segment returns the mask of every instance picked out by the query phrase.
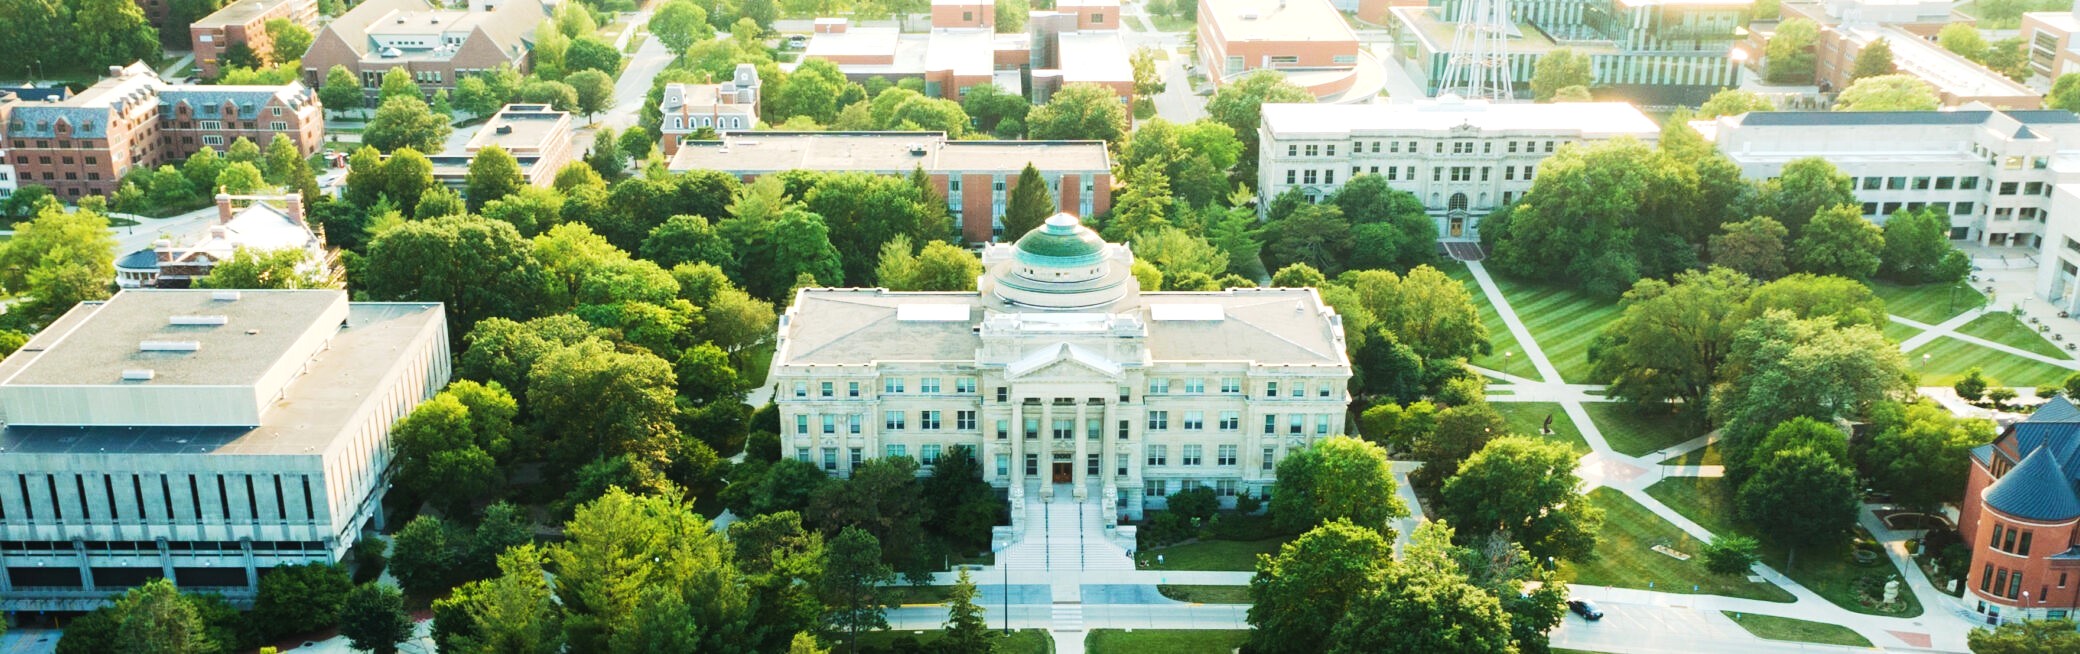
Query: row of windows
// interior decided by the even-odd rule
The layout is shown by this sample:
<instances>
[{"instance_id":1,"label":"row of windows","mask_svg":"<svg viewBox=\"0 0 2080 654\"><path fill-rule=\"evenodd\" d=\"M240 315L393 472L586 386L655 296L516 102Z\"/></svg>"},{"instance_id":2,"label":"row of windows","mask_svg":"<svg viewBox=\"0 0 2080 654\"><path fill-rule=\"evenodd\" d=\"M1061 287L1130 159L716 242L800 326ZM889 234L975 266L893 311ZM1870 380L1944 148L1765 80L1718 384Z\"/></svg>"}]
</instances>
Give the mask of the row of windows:
<instances>
[{"instance_id":1,"label":"row of windows","mask_svg":"<svg viewBox=\"0 0 2080 654\"><path fill-rule=\"evenodd\" d=\"M1452 182L1466 182L1475 181L1486 182L1491 180L1494 167L1451 166L1447 167L1432 167L1432 182L1443 182L1448 172ZM1307 169L1286 169L1285 174L1285 184L1336 184L1336 171L1332 169L1319 170ZM1501 167L1504 181L1518 181L1520 176L1523 181L1532 181L1536 167L1532 165ZM1385 169L1386 181L1416 180L1417 176L1415 166L1400 168L1389 166ZM1353 166L1351 170L1352 177L1363 173L1362 167ZM1370 172L1377 175L1382 171L1379 166L1371 166Z\"/></svg>"},{"instance_id":2,"label":"row of windows","mask_svg":"<svg viewBox=\"0 0 2080 654\"><path fill-rule=\"evenodd\" d=\"M936 431L943 428L943 412L936 410L917 411L919 430ZM909 425L906 412L892 410L884 413L883 431L905 431ZM1204 431L1205 413L1200 411L1181 412L1180 428L1185 431ZM1158 410L1147 413L1147 429L1155 431L1166 431L1171 427L1170 411ZM1074 438L1074 418L1056 418L1050 426L1051 435L1058 439ZM972 410L955 411L955 430L972 431L977 430L977 412ZM1287 414L1287 433L1291 435L1305 435L1308 414ZM1239 431L1240 413L1229 411L1218 414L1218 431ZM840 416L836 414L819 414L820 434L833 435L838 433ZM864 417L860 414L843 415L845 434L856 435L862 434ZM1329 434L1333 414L1313 414L1314 434L1321 436ZM1038 438L1041 425L1041 417L1023 417L1023 438ZM1277 435L1280 422L1277 414L1264 414L1263 430L1264 435ZM811 415L795 415L795 435L809 435L811 427ZM1102 419L1090 418L1085 421L1087 438L1101 438ZM996 435L999 440L1008 438L1009 420L997 420ZM1127 421L1121 421L1120 439L1128 438Z\"/></svg>"},{"instance_id":3,"label":"row of windows","mask_svg":"<svg viewBox=\"0 0 2080 654\"><path fill-rule=\"evenodd\" d=\"M1975 202L1959 202L1955 203L1945 202L1866 202L1861 204L1864 216L1889 216L1902 209L1917 213L1929 207L1940 214L1962 216L1971 215L1976 208ZM2031 218L2036 216L2038 210L2032 208L2026 211ZM1999 212L2010 211L2002 208ZM2002 212L2002 216L2008 215Z\"/></svg>"},{"instance_id":4,"label":"row of windows","mask_svg":"<svg viewBox=\"0 0 2080 654\"><path fill-rule=\"evenodd\" d=\"M77 522L147 521L160 516L167 522L188 518L200 523L204 518L205 498L214 499L220 519L232 521L234 501L243 498L247 509L240 519L315 520L311 483L308 475L252 474L207 475L133 474L74 474L70 475L46 474L16 474L12 489L20 494L0 502L0 523L13 519L37 522L40 507L47 521L66 522L68 510L73 510ZM300 502L290 502L284 486L300 487L302 516L292 516L291 508ZM176 504L185 505L187 516L177 513ZM260 498L271 495L273 503L263 505ZM15 515L8 512L10 505L16 509Z\"/></svg>"},{"instance_id":5,"label":"row of windows","mask_svg":"<svg viewBox=\"0 0 2080 654\"><path fill-rule=\"evenodd\" d=\"M1964 177L1960 178L1951 176L1927 177L1878 177L1872 176L1861 178L1860 190L1946 190L1954 188L1964 190L1975 190L1979 184L1979 177Z\"/></svg>"},{"instance_id":6,"label":"row of windows","mask_svg":"<svg viewBox=\"0 0 2080 654\"><path fill-rule=\"evenodd\" d=\"M1362 140L1352 142L1351 154L1366 154L1368 147L1371 154L1386 154L1398 154L1404 152L1411 154L1419 153L1418 141L1396 141ZM1555 152L1558 142L1554 140L1537 141L1533 140L1521 141L1511 140L1505 142L1505 151L1510 154L1542 152L1548 154ZM1337 157L1337 146L1333 144L1322 145L1316 144L1288 144L1287 157L1310 156ZM1459 140L1451 143L1451 154L1457 155L1486 154L1494 154L1495 141L1478 142ZM1434 144L1433 154L1445 154L1446 142L1437 140Z\"/></svg>"},{"instance_id":7,"label":"row of windows","mask_svg":"<svg viewBox=\"0 0 2080 654\"><path fill-rule=\"evenodd\" d=\"M1167 480L1145 480L1143 490L1144 494L1149 497L1167 497L1170 493L1170 487ZM1237 481L1224 479L1215 481L1213 487L1216 497L1235 497L1237 493ZM1205 483L1201 480L1185 479L1179 481L1177 489L1181 492L1205 487Z\"/></svg>"},{"instance_id":8,"label":"row of windows","mask_svg":"<svg viewBox=\"0 0 2080 654\"><path fill-rule=\"evenodd\" d=\"M1996 524L1989 546L2006 553L2028 556L2031 548L2032 532Z\"/></svg>"},{"instance_id":9,"label":"row of windows","mask_svg":"<svg viewBox=\"0 0 2080 654\"><path fill-rule=\"evenodd\" d=\"M1180 446L1181 454L1179 464L1185 466L1204 466L1203 445L1192 444ZM1146 449L1145 464L1151 466L1169 466L1168 445L1148 445ZM1218 445L1215 466L1234 466L1238 464L1238 445Z\"/></svg>"},{"instance_id":10,"label":"row of windows","mask_svg":"<svg viewBox=\"0 0 2080 654\"><path fill-rule=\"evenodd\" d=\"M1148 395L1169 395L1174 387L1181 387L1184 394L1206 394L1207 382L1206 378L1150 378L1148 382ZM918 378L917 393L927 395L942 394L943 388L939 377ZM905 394L908 388L906 378L889 377L883 379L882 394ZM1220 394L1241 394L1243 381L1241 377L1225 377L1218 380ZM959 394L974 394L977 390L977 379L973 377L959 377L954 379L954 393ZM817 398L838 398L838 381L816 382ZM860 398L862 393L862 382L845 381L844 398ZM1291 398L1302 398L1306 396L1307 382L1297 381L1287 386ZM811 391L810 381L796 381L794 385L794 398L808 398ZM1280 381L1265 382L1263 397L1270 398L1280 397ZM1335 384L1325 381L1317 384L1317 397L1331 398ZM998 401L1008 401L1008 387L997 387ZM1129 396L1130 392L1122 386L1122 398Z\"/></svg>"}]
</instances>

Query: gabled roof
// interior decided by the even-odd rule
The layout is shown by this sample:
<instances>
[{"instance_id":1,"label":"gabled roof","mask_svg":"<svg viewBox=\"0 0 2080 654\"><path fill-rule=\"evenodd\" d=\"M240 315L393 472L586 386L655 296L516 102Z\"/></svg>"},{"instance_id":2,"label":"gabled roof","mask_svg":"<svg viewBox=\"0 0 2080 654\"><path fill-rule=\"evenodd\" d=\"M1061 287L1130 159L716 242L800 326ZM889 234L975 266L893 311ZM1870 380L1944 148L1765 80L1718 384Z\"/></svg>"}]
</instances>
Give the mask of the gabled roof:
<instances>
[{"instance_id":1,"label":"gabled roof","mask_svg":"<svg viewBox=\"0 0 2080 654\"><path fill-rule=\"evenodd\" d=\"M2080 496L2076 496L2072 477L2068 475L2057 455L2048 448L2040 448L2023 457L2019 465L1988 487L1982 496L1987 506L2019 519L2045 521L2060 521L2080 517Z\"/></svg>"},{"instance_id":2,"label":"gabled roof","mask_svg":"<svg viewBox=\"0 0 2080 654\"><path fill-rule=\"evenodd\" d=\"M2029 422L2057 422L2080 423L2080 407L2076 407L2072 402L2062 395L2053 395L2024 421Z\"/></svg>"},{"instance_id":3,"label":"gabled roof","mask_svg":"<svg viewBox=\"0 0 2080 654\"><path fill-rule=\"evenodd\" d=\"M367 37L367 31L375 22L398 11L427 11L435 8L425 0L363 0L365 1L330 22L320 32L334 32L358 54L365 55L369 52L370 41Z\"/></svg>"},{"instance_id":4,"label":"gabled roof","mask_svg":"<svg viewBox=\"0 0 2080 654\"><path fill-rule=\"evenodd\" d=\"M1035 350L1006 366L1006 378L1018 378L1045 368L1059 361L1072 361L1116 379L1122 372L1122 366L1089 349L1065 343L1055 343Z\"/></svg>"}]
</instances>

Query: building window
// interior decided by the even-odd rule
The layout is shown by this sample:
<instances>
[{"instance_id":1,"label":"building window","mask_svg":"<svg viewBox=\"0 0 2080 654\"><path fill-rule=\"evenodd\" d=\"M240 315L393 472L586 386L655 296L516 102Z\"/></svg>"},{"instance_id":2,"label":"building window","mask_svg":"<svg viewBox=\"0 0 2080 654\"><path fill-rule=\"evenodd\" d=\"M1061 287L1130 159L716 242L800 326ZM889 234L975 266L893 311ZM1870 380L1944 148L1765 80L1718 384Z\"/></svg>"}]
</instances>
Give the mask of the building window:
<instances>
[{"instance_id":1,"label":"building window","mask_svg":"<svg viewBox=\"0 0 2080 654\"><path fill-rule=\"evenodd\" d=\"M1117 423L1117 439L1122 440L1127 440L1130 436L1131 420L1119 420Z\"/></svg>"},{"instance_id":2,"label":"building window","mask_svg":"<svg viewBox=\"0 0 2080 654\"><path fill-rule=\"evenodd\" d=\"M1285 171L1285 184L1297 184L1297 170L1293 169L1289 169Z\"/></svg>"},{"instance_id":3,"label":"building window","mask_svg":"<svg viewBox=\"0 0 2080 654\"><path fill-rule=\"evenodd\" d=\"M1203 430L1203 412L1197 411L1188 411L1183 413L1183 429L1187 430L1196 431Z\"/></svg>"},{"instance_id":4,"label":"building window","mask_svg":"<svg viewBox=\"0 0 2080 654\"><path fill-rule=\"evenodd\" d=\"M1998 188L1998 194L2004 196L2011 196L2016 194L2019 186L2018 182L2001 182Z\"/></svg>"},{"instance_id":5,"label":"building window","mask_svg":"<svg viewBox=\"0 0 2080 654\"><path fill-rule=\"evenodd\" d=\"M824 414L820 416L821 420L821 433L826 434L834 434L836 431L835 426L836 416L831 414Z\"/></svg>"},{"instance_id":6,"label":"building window","mask_svg":"<svg viewBox=\"0 0 2080 654\"><path fill-rule=\"evenodd\" d=\"M1332 385L1326 382L1318 384L1318 397L1323 398L1327 398L1331 397Z\"/></svg>"},{"instance_id":7,"label":"building window","mask_svg":"<svg viewBox=\"0 0 2080 654\"><path fill-rule=\"evenodd\" d=\"M1153 430L1167 430L1168 426L1168 412L1159 410L1157 411L1150 411L1148 415L1148 429Z\"/></svg>"},{"instance_id":8,"label":"building window","mask_svg":"<svg viewBox=\"0 0 2080 654\"><path fill-rule=\"evenodd\" d=\"M837 449L833 447L822 448L823 469L828 472L833 472L837 470Z\"/></svg>"},{"instance_id":9,"label":"building window","mask_svg":"<svg viewBox=\"0 0 2080 654\"><path fill-rule=\"evenodd\" d=\"M1189 466L1198 466L1203 464L1203 446L1199 445L1184 445L1182 448L1182 465Z\"/></svg>"},{"instance_id":10,"label":"building window","mask_svg":"<svg viewBox=\"0 0 2080 654\"><path fill-rule=\"evenodd\" d=\"M920 428L926 430L938 430L941 426L941 411L935 410L920 411Z\"/></svg>"},{"instance_id":11,"label":"building window","mask_svg":"<svg viewBox=\"0 0 2080 654\"><path fill-rule=\"evenodd\" d=\"M1315 419L1315 434L1318 436L1326 436L1329 432L1330 422L1331 418L1329 414L1316 414Z\"/></svg>"},{"instance_id":12,"label":"building window","mask_svg":"<svg viewBox=\"0 0 2080 654\"><path fill-rule=\"evenodd\" d=\"M1261 470L1268 472L1275 470L1275 448L1270 447L1266 447L1262 449Z\"/></svg>"},{"instance_id":13,"label":"building window","mask_svg":"<svg viewBox=\"0 0 2080 654\"><path fill-rule=\"evenodd\" d=\"M1188 378L1185 382L1185 392L1189 394L1203 394L1205 391L1205 383L1203 378Z\"/></svg>"},{"instance_id":14,"label":"building window","mask_svg":"<svg viewBox=\"0 0 2080 654\"><path fill-rule=\"evenodd\" d=\"M1073 438L1074 424L1073 418L1056 418L1052 420L1051 429L1051 437L1058 440Z\"/></svg>"},{"instance_id":15,"label":"building window","mask_svg":"<svg viewBox=\"0 0 2080 654\"><path fill-rule=\"evenodd\" d=\"M1023 419L1023 438L1030 439L1038 439L1039 425L1040 418L1033 416L1028 416Z\"/></svg>"},{"instance_id":16,"label":"building window","mask_svg":"<svg viewBox=\"0 0 2080 654\"><path fill-rule=\"evenodd\" d=\"M1129 469L1130 455L1126 454L1118 454L1116 457L1116 476L1121 477L1125 477L1129 476Z\"/></svg>"},{"instance_id":17,"label":"building window","mask_svg":"<svg viewBox=\"0 0 2080 654\"><path fill-rule=\"evenodd\" d=\"M1264 417L1264 428L1263 433L1266 435L1275 435L1276 432L1277 414L1266 414Z\"/></svg>"},{"instance_id":18,"label":"building window","mask_svg":"<svg viewBox=\"0 0 2080 654\"><path fill-rule=\"evenodd\" d=\"M1219 421L1219 429L1222 431L1237 431L1239 428L1239 412L1231 411L1225 411L1220 414Z\"/></svg>"},{"instance_id":19,"label":"building window","mask_svg":"<svg viewBox=\"0 0 2080 654\"><path fill-rule=\"evenodd\" d=\"M207 145L222 145L224 142L223 136L211 134L212 135L203 135L201 138L201 142Z\"/></svg>"},{"instance_id":20,"label":"building window","mask_svg":"<svg viewBox=\"0 0 2080 654\"><path fill-rule=\"evenodd\" d=\"M798 446L795 459L800 462L807 463L811 462L811 457L809 448Z\"/></svg>"},{"instance_id":21,"label":"building window","mask_svg":"<svg viewBox=\"0 0 2080 654\"><path fill-rule=\"evenodd\" d=\"M958 410L956 413L957 429L964 431L971 431L977 429L977 412L972 410Z\"/></svg>"},{"instance_id":22,"label":"building window","mask_svg":"<svg viewBox=\"0 0 2080 654\"><path fill-rule=\"evenodd\" d=\"M997 476L1002 477L1008 476L1009 458L1009 454L997 454L995 458Z\"/></svg>"},{"instance_id":23,"label":"building window","mask_svg":"<svg viewBox=\"0 0 2080 654\"><path fill-rule=\"evenodd\" d=\"M941 445L935 444L927 444L921 446L921 463L926 466L935 465L938 460L941 453Z\"/></svg>"},{"instance_id":24,"label":"building window","mask_svg":"<svg viewBox=\"0 0 2080 654\"><path fill-rule=\"evenodd\" d=\"M1269 398L1274 398L1278 397L1279 384L1275 381L1266 382L1266 389L1264 397Z\"/></svg>"},{"instance_id":25,"label":"building window","mask_svg":"<svg viewBox=\"0 0 2080 654\"><path fill-rule=\"evenodd\" d=\"M1314 184L1318 183L1318 171L1313 169L1308 169L1303 171L1303 182L1307 184Z\"/></svg>"},{"instance_id":26,"label":"building window","mask_svg":"<svg viewBox=\"0 0 2080 654\"><path fill-rule=\"evenodd\" d=\"M1038 475L1038 454L1032 453L1027 453L1023 462L1024 474L1029 475Z\"/></svg>"},{"instance_id":27,"label":"building window","mask_svg":"<svg viewBox=\"0 0 2080 654\"><path fill-rule=\"evenodd\" d=\"M938 378L934 377L929 377L925 378L921 378L919 386L920 393L929 394L938 394L940 391L940 386Z\"/></svg>"},{"instance_id":28,"label":"building window","mask_svg":"<svg viewBox=\"0 0 2080 654\"><path fill-rule=\"evenodd\" d=\"M1167 496L1167 485L1165 480L1146 480L1144 487L1144 493L1149 497L1154 497L1158 498Z\"/></svg>"},{"instance_id":29,"label":"building window","mask_svg":"<svg viewBox=\"0 0 2080 654\"><path fill-rule=\"evenodd\" d=\"M1962 190L1975 190L1979 184L1980 178L1976 177L1963 177L1959 179L1959 188Z\"/></svg>"},{"instance_id":30,"label":"building window","mask_svg":"<svg viewBox=\"0 0 2080 654\"><path fill-rule=\"evenodd\" d=\"M863 416L860 414L850 414L848 417L848 433L854 435L858 435L862 433Z\"/></svg>"},{"instance_id":31,"label":"building window","mask_svg":"<svg viewBox=\"0 0 2080 654\"><path fill-rule=\"evenodd\" d=\"M1305 397L1305 382L1295 382L1290 389L1290 397L1297 398L1301 398Z\"/></svg>"},{"instance_id":32,"label":"building window","mask_svg":"<svg viewBox=\"0 0 2080 654\"><path fill-rule=\"evenodd\" d=\"M808 386L806 382L796 382L794 385L794 396L798 398L803 398L807 397L807 392Z\"/></svg>"},{"instance_id":33,"label":"building window","mask_svg":"<svg viewBox=\"0 0 2080 654\"><path fill-rule=\"evenodd\" d=\"M998 419L995 424L996 437L1000 440L1008 439L1009 421L1005 419Z\"/></svg>"},{"instance_id":34,"label":"building window","mask_svg":"<svg viewBox=\"0 0 2080 654\"><path fill-rule=\"evenodd\" d=\"M995 387L995 393L996 401L1000 403L1008 402L1008 387L1000 387Z\"/></svg>"},{"instance_id":35,"label":"building window","mask_svg":"<svg viewBox=\"0 0 2080 654\"><path fill-rule=\"evenodd\" d=\"M1881 188L1881 177L1866 177L1862 178L1862 190L1877 190Z\"/></svg>"},{"instance_id":36,"label":"building window","mask_svg":"<svg viewBox=\"0 0 2080 654\"><path fill-rule=\"evenodd\" d=\"M824 381L826 382L820 382L820 397L826 398L830 398L834 396L834 382Z\"/></svg>"},{"instance_id":37,"label":"building window","mask_svg":"<svg viewBox=\"0 0 2080 654\"><path fill-rule=\"evenodd\" d=\"M972 394L976 392L977 388L977 380L972 377L960 377L956 379L956 393L963 394Z\"/></svg>"},{"instance_id":38,"label":"building window","mask_svg":"<svg viewBox=\"0 0 2080 654\"><path fill-rule=\"evenodd\" d=\"M885 446L885 457L890 458L907 456L907 446L902 444L889 444Z\"/></svg>"},{"instance_id":39,"label":"building window","mask_svg":"<svg viewBox=\"0 0 2080 654\"><path fill-rule=\"evenodd\" d=\"M853 382L848 382L848 397L857 398L861 395L860 383L855 381Z\"/></svg>"},{"instance_id":40,"label":"building window","mask_svg":"<svg viewBox=\"0 0 2080 654\"><path fill-rule=\"evenodd\" d=\"M1162 466L1167 465L1167 446L1163 445L1147 445L1146 465L1151 466Z\"/></svg>"},{"instance_id":41,"label":"building window","mask_svg":"<svg viewBox=\"0 0 2080 654\"><path fill-rule=\"evenodd\" d=\"M1225 445L1219 445L1217 449L1217 465L1222 466L1232 466L1236 465L1238 457L1238 445L1227 444Z\"/></svg>"},{"instance_id":42,"label":"building window","mask_svg":"<svg viewBox=\"0 0 2080 654\"><path fill-rule=\"evenodd\" d=\"M1298 436L1303 433L1306 416L1302 414L1290 414L1288 420L1289 434Z\"/></svg>"},{"instance_id":43,"label":"building window","mask_svg":"<svg viewBox=\"0 0 2080 654\"><path fill-rule=\"evenodd\" d=\"M1150 379L1148 394L1169 394L1170 380L1166 378L1160 379Z\"/></svg>"},{"instance_id":44,"label":"building window","mask_svg":"<svg viewBox=\"0 0 2080 654\"><path fill-rule=\"evenodd\" d=\"M893 431L904 430L906 421L904 412L897 410L893 410L884 412L884 430Z\"/></svg>"},{"instance_id":45,"label":"building window","mask_svg":"<svg viewBox=\"0 0 2080 654\"><path fill-rule=\"evenodd\" d=\"M797 415L795 418L796 428L795 433L800 434L808 434L808 415Z\"/></svg>"},{"instance_id":46,"label":"building window","mask_svg":"<svg viewBox=\"0 0 2080 654\"><path fill-rule=\"evenodd\" d=\"M1241 392L1241 378L1228 377L1220 379L1220 392L1226 394L1235 394Z\"/></svg>"},{"instance_id":47,"label":"building window","mask_svg":"<svg viewBox=\"0 0 2080 654\"><path fill-rule=\"evenodd\" d=\"M904 380L901 378L884 378L884 384L883 393L891 394L904 393Z\"/></svg>"}]
</instances>

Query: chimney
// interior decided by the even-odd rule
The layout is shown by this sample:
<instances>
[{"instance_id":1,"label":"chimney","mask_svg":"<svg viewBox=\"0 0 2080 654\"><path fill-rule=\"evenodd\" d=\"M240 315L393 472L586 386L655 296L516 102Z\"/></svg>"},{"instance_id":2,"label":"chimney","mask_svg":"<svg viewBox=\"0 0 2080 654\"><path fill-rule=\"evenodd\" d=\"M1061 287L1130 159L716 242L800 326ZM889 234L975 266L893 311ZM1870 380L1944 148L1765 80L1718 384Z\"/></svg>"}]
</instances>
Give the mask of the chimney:
<instances>
[{"instance_id":1,"label":"chimney","mask_svg":"<svg viewBox=\"0 0 2080 654\"><path fill-rule=\"evenodd\" d=\"M228 228L222 225L210 226L209 233L212 240L224 240L228 239Z\"/></svg>"},{"instance_id":2,"label":"chimney","mask_svg":"<svg viewBox=\"0 0 2080 654\"><path fill-rule=\"evenodd\" d=\"M164 239L157 239L153 245L156 256L156 261L161 264L171 262L173 258L172 244L170 240Z\"/></svg>"},{"instance_id":3,"label":"chimney","mask_svg":"<svg viewBox=\"0 0 2080 654\"><path fill-rule=\"evenodd\" d=\"M233 215L232 200L230 195L223 193L220 188L220 193L215 196L216 203L218 211L219 224L226 224L232 219Z\"/></svg>"},{"instance_id":4,"label":"chimney","mask_svg":"<svg viewBox=\"0 0 2080 654\"><path fill-rule=\"evenodd\" d=\"M291 220L300 225L307 225L303 202L300 193L292 193L287 196L286 205L286 213Z\"/></svg>"}]
</instances>

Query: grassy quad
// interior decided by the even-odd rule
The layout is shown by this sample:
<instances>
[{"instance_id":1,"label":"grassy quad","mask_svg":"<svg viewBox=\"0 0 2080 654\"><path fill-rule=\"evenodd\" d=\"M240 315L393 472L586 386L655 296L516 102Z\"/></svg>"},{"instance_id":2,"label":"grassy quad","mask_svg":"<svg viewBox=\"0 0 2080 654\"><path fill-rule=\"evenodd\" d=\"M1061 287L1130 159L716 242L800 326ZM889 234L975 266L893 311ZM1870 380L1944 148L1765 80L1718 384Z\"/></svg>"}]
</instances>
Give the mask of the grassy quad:
<instances>
[{"instance_id":1,"label":"grassy quad","mask_svg":"<svg viewBox=\"0 0 2080 654\"><path fill-rule=\"evenodd\" d=\"M1567 383L1599 383L1591 377L1587 352L1590 344L1608 323L1617 317L1621 310L1618 301L1597 299L1572 288L1523 282L1496 275L1496 284L1538 345ZM1526 362L1517 362L1525 371L1531 369Z\"/></svg>"},{"instance_id":2,"label":"grassy quad","mask_svg":"<svg viewBox=\"0 0 2080 654\"><path fill-rule=\"evenodd\" d=\"M1045 629L1020 629L1013 632L1008 638L1000 635L995 642L993 651L999 654L1047 654L1053 650L1052 640ZM913 639L920 645L930 645L945 636L943 630L891 630L863 633L859 635L859 644L862 649L873 649L877 651L895 651L897 641L907 638ZM832 651L842 651L841 647Z\"/></svg>"},{"instance_id":3,"label":"grassy quad","mask_svg":"<svg viewBox=\"0 0 2080 654\"><path fill-rule=\"evenodd\" d=\"M1148 570L1226 571L1255 572L1258 554L1276 554L1287 540L1281 537L1247 541L1207 540L1155 549L1136 553L1139 567ZM1163 556L1163 563L1156 564L1157 555Z\"/></svg>"},{"instance_id":4,"label":"grassy quad","mask_svg":"<svg viewBox=\"0 0 2080 654\"><path fill-rule=\"evenodd\" d=\"M1625 403L1588 403L1583 406L1613 450L1632 456L1641 456L1685 442L1703 434L1702 430L1692 426L1685 416L1657 411L1642 411Z\"/></svg>"},{"instance_id":5,"label":"grassy quad","mask_svg":"<svg viewBox=\"0 0 2080 654\"><path fill-rule=\"evenodd\" d=\"M1986 297L1965 283L1951 285L1931 284L1907 286L1874 281L1869 283L1875 294L1884 301L1889 314L1932 325L1986 304Z\"/></svg>"},{"instance_id":6,"label":"grassy quad","mask_svg":"<svg viewBox=\"0 0 2080 654\"><path fill-rule=\"evenodd\" d=\"M1745 614L1729 611L1720 612L1757 637L1773 640L1871 648L1870 642L1855 631L1841 625L1765 615Z\"/></svg>"},{"instance_id":7,"label":"grassy quad","mask_svg":"<svg viewBox=\"0 0 2080 654\"><path fill-rule=\"evenodd\" d=\"M1084 643L1089 654L1137 654L1163 652L1230 652L1243 645L1250 633L1246 630L1140 630L1096 629L1090 631Z\"/></svg>"},{"instance_id":8,"label":"grassy quad","mask_svg":"<svg viewBox=\"0 0 2080 654\"><path fill-rule=\"evenodd\" d=\"M1488 330L1491 349L1489 354L1476 356L1468 362L1473 365L1492 370L1502 371L1522 377L1536 379L1536 372L1524 354L1523 349L1500 317L1497 311L1464 264L1457 262L1441 262L1437 267L1452 278L1462 282L1473 299L1483 326ZM1505 353L1515 353L1507 358Z\"/></svg>"},{"instance_id":9,"label":"grassy quad","mask_svg":"<svg viewBox=\"0 0 2080 654\"><path fill-rule=\"evenodd\" d=\"M1562 565L1563 574L1571 575L1575 584L1649 589L1675 593L1697 593L1778 602L1791 602L1796 600L1790 593L1767 582L1749 582L1745 576L1713 575L1705 569L1702 557L1703 545L1674 525L1659 517L1624 493L1610 488L1598 488L1585 495L1591 503L1605 511L1605 520L1598 536L1597 557L1589 562L1567 562ZM1693 557L1684 561L1653 550L1658 543Z\"/></svg>"},{"instance_id":10,"label":"grassy quad","mask_svg":"<svg viewBox=\"0 0 2080 654\"><path fill-rule=\"evenodd\" d=\"M1515 402L1493 401L1490 405L1505 418L1510 434L1538 436L1546 416L1553 416L1553 434L1542 437L1566 442L1578 454L1588 454L1591 449L1573 421L1556 402Z\"/></svg>"},{"instance_id":11,"label":"grassy quad","mask_svg":"<svg viewBox=\"0 0 2080 654\"><path fill-rule=\"evenodd\" d=\"M2056 386L2075 371L2068 368L1995 350L1944 336L1906 353L1908 366L1920 375L1920 386L1948 386L1961 379L1970 368L1979 367L1993 385L2021 387Z\"/></svg>"},{"instance_id":12,"label":"grassy quad","mask_svg":"<svg viewBox=\"0 0 2080 654\"><path fill-rule=\"evenodd\" d=\"M1905 609L1898 613L1882 613L1860 603L1855 587L1857 578L1866 575L1899 575L1899 570L1885 557L1880 558L1882 565L1860 566L1852 561L1850 539L1844 538L1832 545L1801 549L1791 570L1783 571L1788 551L1765 540L1760 550L1761 562L1785 573L1788 577L1844 609L1860 613L1898 617L1916 617L1924 611L1917 598L1910 590L1903 588L1900 596L1906 603ZM1738 533L1754 536L1754 531L1736 524L1730 493L1723 492L1723 478L1673 477L1655 483L1646 489L1648 495L1716 534Z\"/></svg>"},{"instance_id":13,"label":"grassy quad","mask_svg":"<svg viewBox=\"0 0 2080 654\"><path fill-rule=\"evenodd\" d=\"M1712 443L1703 448L1696 449L1663 461L1662 463L1668 465L1701 466L1723 465L1721 455L1716 443Z\"/></svg>"},{"instance_id":14,"label":"grassy quad","mask_svg":"<svg viewBox=\"0 0 2080 654\"><path fill-rule=\"evenodd\" d=\"M1165 597L1180 601L1204 604L1253 604L1247 585L1159 585L1159 592Z\"/></svg>"},{"instance_id":15,"label":"grassy quad","mask_svg":"<svg viewBox=\"0 0 2080 654\"><path fill-rule=\"evenodd\" d=\"M1982 315L1956 330L1960 333L1984 339L2026 351L2058 359L2069 360L2073 358L2072 353L2062 350L2061 346L2048 340L2031 326L2011 314L1996 312Z\"/></svg>"}]
</instances>

